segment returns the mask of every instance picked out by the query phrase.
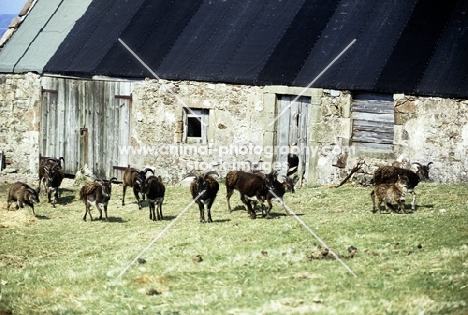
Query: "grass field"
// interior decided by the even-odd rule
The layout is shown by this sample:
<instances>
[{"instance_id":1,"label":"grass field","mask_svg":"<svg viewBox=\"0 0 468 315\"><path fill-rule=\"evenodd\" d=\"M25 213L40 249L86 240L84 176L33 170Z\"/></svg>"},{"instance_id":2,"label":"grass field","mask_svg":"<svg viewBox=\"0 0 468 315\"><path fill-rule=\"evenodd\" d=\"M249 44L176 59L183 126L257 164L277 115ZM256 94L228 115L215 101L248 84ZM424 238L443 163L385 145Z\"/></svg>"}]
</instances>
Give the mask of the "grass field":
<instances>
[{"instance_id":1,"label":"grass field","mask_svg":"<svg viewBox=\"0 0 468 315\"><path fill-rule=\"evenodd\" d=\"M6 211L6 187L1 188L0 235L0 314L310 314L468 314L468 185L448 185L422 184L417 187L419 208L412 214L373 214L369 188L346 186L338 188L316 187L297 190L295 194L285 196L286 203L341 259L355 273L356 278L342 265L319 248L319 242L292 216L287 216L277 203L272 210L273 219L249 219L236 192L231 201L236 210L228 214L223 184L213 209L213 224L200 224L198 210L194 204L154 244L150 244L191 202L187 187L167 187L163 221L155 222L149 220L147 206L139 211L132 194L127 193L125 207L121 206L122 187L114 185L109 214L110 222L83 222L84 206L78 199L78 187L68 187L64 189L57 209L50 208L43 195L34 219L29 209ZM147 263L134 263L119 277L121 272L147 247L141 256ZM358 249L352 256L348 251L350 245Z\"/></svg>"}]
</instances>

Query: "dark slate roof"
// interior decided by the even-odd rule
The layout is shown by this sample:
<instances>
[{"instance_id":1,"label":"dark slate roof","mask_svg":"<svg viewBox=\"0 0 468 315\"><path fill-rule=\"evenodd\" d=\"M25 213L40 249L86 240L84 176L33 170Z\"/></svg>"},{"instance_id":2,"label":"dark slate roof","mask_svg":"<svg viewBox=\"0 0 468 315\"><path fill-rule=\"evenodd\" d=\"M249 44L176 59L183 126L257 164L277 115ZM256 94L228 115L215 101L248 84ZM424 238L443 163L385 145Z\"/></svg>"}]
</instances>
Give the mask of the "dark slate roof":
<instances>
[{"instance_id":1,"label":"dark slate roof","mask_svg":"<svg viewBox=\"0 0 468 315\"><path fill-rule=\"evenodd\" d=\"M462 98L468 98L468 1L366 0L297 0L293 1L277 0L131 0L93 0L43 68L41 72L75 76L101 75L115 77L140 78L157 76L163 79L204 81L254 85L272 85L309 86L326 88ZM122 45L123 41L150 69L146 68Z\"/></svg>"}]
</instances>

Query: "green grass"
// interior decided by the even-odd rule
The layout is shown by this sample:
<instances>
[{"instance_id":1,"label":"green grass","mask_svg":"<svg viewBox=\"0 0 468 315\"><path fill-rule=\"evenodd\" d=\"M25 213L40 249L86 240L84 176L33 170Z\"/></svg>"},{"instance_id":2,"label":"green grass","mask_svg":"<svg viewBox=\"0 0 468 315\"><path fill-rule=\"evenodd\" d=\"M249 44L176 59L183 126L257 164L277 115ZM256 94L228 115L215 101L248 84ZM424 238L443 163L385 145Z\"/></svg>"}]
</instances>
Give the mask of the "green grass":
<instances>
[{"instance_id":1,"label":"green grass","mask_svg":"<svg viewBox=\"0 0 468 315\"><path fill-rule=\"evenodd\" d=\"M78 187L64 189L58 208L52 209L41 194L41 203L36 209L37 218L33 218L28 210L0 211L0 313L10 311L14 314L306 314L466 314L468 304L468 185L452 185L422 184L417 187L419 208L413 214L371 214L370 188L344 186L337 189L318 187L297 190L295 195L286 195L285 202L343 261L358 277L352 276L336 259L310 259L319 256L318 242L294 217L286 216L277 203L273 205L273 219L251 220L241 206L238 193L230 199L235 210L228 214L224 186L220 191L212 213L214 224L199 224L198 209L195 204L174 223L172 227L141 256L147 263L133 265L119 278L121 272L191 201L187 187L167 187L163 210L165 221L153 222L148 219L148 208L139 211L132 194L127 193L125 207L120 206L122 188L115 185L109 212L110 222L83 222L84 206L78 199ZM347 250L352 245L359 249L352 259ZM195 261L198 254L203 261Z\"/></svg>"}]
</instances>

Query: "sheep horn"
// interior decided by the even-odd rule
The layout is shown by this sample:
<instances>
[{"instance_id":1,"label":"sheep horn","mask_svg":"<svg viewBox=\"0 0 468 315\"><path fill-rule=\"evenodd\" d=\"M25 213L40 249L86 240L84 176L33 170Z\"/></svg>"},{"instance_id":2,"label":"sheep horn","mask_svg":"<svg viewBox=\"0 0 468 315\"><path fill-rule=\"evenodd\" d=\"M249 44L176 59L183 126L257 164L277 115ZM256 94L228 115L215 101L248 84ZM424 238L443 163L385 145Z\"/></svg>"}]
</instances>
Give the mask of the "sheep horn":
<instances>
[{"instance_id":1,"label":"sheep horn","mask_svg":"<svg viewBox=\"0 0 468 315\"><path fill-rule=\"evenodd\" d=\"M145 174L149 171L152 172L153 176L154 174L154 170L151 169L151 168L147 168L144 170Z\"/></svg>"},{"instance_id":2,"label":"sheep horn","mask_svg":"<svg viewBox=\"0 0 468 315\"><path fill-rule=\"evenodd\" d=\"M217 175L219 178L219 173L216 171L208 171L210 172L206 172L203 177L205 180L207 176L212 175Z\"/></svg>"},{"instance_id":3,"label":"sheep horn","mask_svg":"<svg viewBox=\"0 0 468 315\"><path fill-rule=\"evenodd\" d=\"M192 172L187 173L183 178L184 179L190 177L194 177L196 178L200 176L198 175L191 171Z\"/></svg>"},{"instance_id":4,"label":"sheep horn","mask_svg":"<svg viewBox=\"0 0 468 315\"><path fill-rule=\"evenodd\" d=\"M433 164L433 162L429 162L427 165L428 169L429 167L429 165Z\"/></svg>"},{"instance_id":5,"label":"sheep horn","mask_svg":"<svg viewBox=\"0 0 468 315\"><path fill-rule=\"evenodd\" d=\"M118 178L114 177L110 179L109 182L110 183L111 183L115 180L118 180L116 179Z\"/></svg>"},{"instance_id":6,"label":"sheep horn","mask_svg":"<svg viewBox=\"0 0 468 315\"><path fill-rule=\"evenodd\" d=\"M422 165L418 162L414 162L411 164L415 164L419 166L417 167L422 167Z\"/></svg>"}]
</instances>

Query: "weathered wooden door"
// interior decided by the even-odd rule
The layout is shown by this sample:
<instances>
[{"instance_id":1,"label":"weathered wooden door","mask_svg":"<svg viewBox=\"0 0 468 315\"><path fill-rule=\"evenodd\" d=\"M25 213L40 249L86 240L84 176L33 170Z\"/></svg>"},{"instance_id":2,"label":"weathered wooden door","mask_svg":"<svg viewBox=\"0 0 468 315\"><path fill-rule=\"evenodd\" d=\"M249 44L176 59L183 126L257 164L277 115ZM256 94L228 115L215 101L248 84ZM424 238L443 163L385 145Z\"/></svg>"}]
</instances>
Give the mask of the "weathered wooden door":
<instances>
[{"instance_id":1,"label":"weathered wooden door","mask_svg":"<svg viewBox=\"0 0 468 315\"><path fill-rule=\"evenodd\" d=\"M287 95L279 95L277 102L277 108L279 117L277 121L277 138L276 145L277 161L281 162L281 165L287 165L287 156L289 152L296 153L299 157L298 174L301 178L305 176L308 168L309 151L307 147L308 143L308 133L309 109L311 101L310 97ZM284 166L281 171L282 175L286 173L286 169Z\"/></svg>"},{"instance_id":2,"label":"weathered wooden door","mask_svg":"<svg viewBox=\"0 0 468 315\"><path fill-rule=\"evenodd\" d=\"M122 154L119 146L128 146L130 137L131 82L96 81L92 80L78 80L62 78L43 77L40 153L45 156L58 157L65 157L65 173L74 174L86 164L94 174L102 178L109 178L114 175L113 168L118 165L125 167L128 163L128 154Z\"/></svg>"}]
</instances>

